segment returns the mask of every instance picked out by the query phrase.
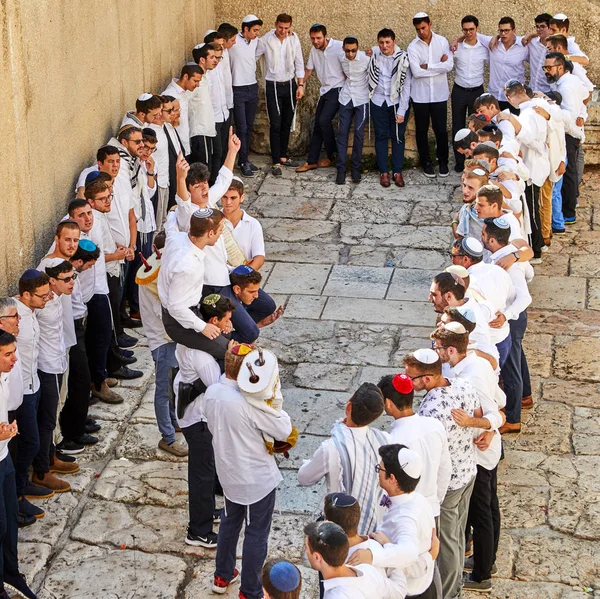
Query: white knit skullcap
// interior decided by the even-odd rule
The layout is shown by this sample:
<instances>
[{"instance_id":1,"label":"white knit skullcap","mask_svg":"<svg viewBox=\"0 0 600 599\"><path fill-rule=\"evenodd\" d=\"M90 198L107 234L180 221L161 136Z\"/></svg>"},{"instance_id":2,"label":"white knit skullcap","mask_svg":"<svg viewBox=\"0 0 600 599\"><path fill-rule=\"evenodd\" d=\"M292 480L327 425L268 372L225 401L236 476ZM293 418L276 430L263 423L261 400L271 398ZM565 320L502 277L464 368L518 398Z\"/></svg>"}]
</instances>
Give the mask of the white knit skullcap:
<instances>
[{"instance_id":1,"label":"white knit skullcap","mask_svg":"<svg viewBox=\"0 0 600 599\"><path fill-rule=\"evenodd\" d=\"M496 149L496 146L494 142L490 140L485 141L481 142L480 142L479 146L484 146Z\"/></svg>"},{"instance_id":2,"label":"white knit skullcap","mask_svg":"<svg viewBox=\"0 0 600 599\"><path fill-rule=\"evenodd\" d=\"M454 140L456 142L460 141L468 136L471 132L471 130L467 128L463 128L458 131L455 135Z\"/></svg>"},{"instance_id":3,"label":"white knit skullcap","mask_svg":"<svg viewBox=\"0 0 600 599\"><path fill-rule=\"evenodd\" d=\"M50 258L44 261L44 269L47 268L51 268L55 267L64 262L65 262L65 259L56 257L58 258Z\"/></svg>"},{"instance_id":4,"label":"white knit skullcap","mask_svg":"<svg viewBox=\"0 0 600 599\"><path fill-rule=\"evenodd\" d=\"M445 272L455 275L463 279L469 277L469 273L467 269L460 265L451 265L445 269Z\"/></svg>"},{"instance_id":5,"label":"white knit skullcap","mask_svg":"<svg viewBox=\"0 0 600 599\"><path fill-rule=\"evenodd\" d=\"M398 451L398 459L401 469L410 477L414 479L420 478L422 471L423 464L420 455L416 452L405 447L404 447Z\"/></svg>"},{"instance_id":6,"label":"white knit skullcap","mask_svg":"<svg viewBox=\"0 0 600 599\"><path fill-rule=\"evenodd\" d=\"M456 307L457 311L467 320L472 323L476 323L476 317L473 311L469 308L465 306L460 306Z\"/></svg>"},{"instance_id":7,"label":"white knit skullcap","mask_svg":"<svg viewBox=\"0 0 600 599\"><path fill-rule=\"evenodd\" d=\"M502 217L498 217L493 219L493 223L498 227L505 230L510 229L510 225L508 221L504 218Z\"/></svg>"},{"instance_id":8,"label":"white knit skullcap","mask_svg":"<svg viewBox=\"0 0 600 599\"><path fill-rule=\"evenodd\" d=\"M210 34L214 32L216 32L216 30L212 29L207 30L204 34L203 38L204 38Z\"/></svg>"},{"instance_id":9,"label":"white knit skullcap","mask_svg":"<svg viewBox=\"0 0 600 599\"><path fill-rule=\"evenodd\" d=\"M239 177L237 176L233 176L232 179L233 180L237 181L243 184L243 180Z\"/></svg>"},{"instance_id":10,"label":"white knit skullcap","mask_svg":"<svg viewBox=\"0 0 600 599\"><path fill-rule=\"evenodd\" d=\"M148 93L143 93L138 97L138 101L146 101L152 98L152 94Z\"/></svg>"},{"instance_id":11,"label":"white knit skullcap","mask_svg":"<svg viewBox=\"0 0 600 599\"><path fill-rule=\"evenodd\" d=\"M418 12L418 13L414 15L413 19L418 19L427 18L430 16L425 12Z\"/></svg>"},{"instance_id":12,"label":"white knit skullcap","mask_svg":"<svg viewBox=\"0 0 600 599\"><path fill-rule=\"evenodd\" d=\"M417 349L413 354L413 355L417 361L423 364L432 364L437 362L439 358L437 354L434 350L430 349Z\"/></svg>"},{"instance_id":13,"label":"white knit skullcap","mask_svg":"<svg viewBox=\"0 0 600 599\"><path fill-rule=\"evenodd\" d=\"M460 323L455 321L450 321L452 322L444 323L441 325L444 329L457 334L464 334L467 332L464 326Z\"/></svg>"},{"instance_id":14,"label":"white knit skullcap","mask_svg":"<svg viewBox=\"0 0 600 599\"><path fill-rule=\"evenodd\" d=\"M243 18L242 23L247 23L257 21L261 20L256 16L257 15L252 14L248 14Z\"/></svg>"},{"instance_id":15,"label":"white knit skullcap","mask_svg":"<svg viewBox=\"0 0 600 599\"><path fill-rule=\"evenodd\" d=\"M564 21L568 19L567 15L563 13L559 13L553 16L553 18L557 20Z\"/></svg>"},{"instance_id":16,"label":"white knit skullcap","mask_svg":"<svg viewBox=\"0 0 600 599\"><path fill-rule=\"evenodd\" d=\"M483 176L487 174L483 169L476 168L471 171L474 174L478 176Z\"/></svg>"},{"instance_id":17,"label":"white knit skullcap","mask_svg":"<svg viewBox=\"0 0 600 599\"><path fill-rule=\"evenodd\" d=\"M474 238L470 237L468 238L463 238L461 245L464 251L469 255L474 257L478 257L483 255L483 246L481 242Z\"/></svg>"}]
</instances>

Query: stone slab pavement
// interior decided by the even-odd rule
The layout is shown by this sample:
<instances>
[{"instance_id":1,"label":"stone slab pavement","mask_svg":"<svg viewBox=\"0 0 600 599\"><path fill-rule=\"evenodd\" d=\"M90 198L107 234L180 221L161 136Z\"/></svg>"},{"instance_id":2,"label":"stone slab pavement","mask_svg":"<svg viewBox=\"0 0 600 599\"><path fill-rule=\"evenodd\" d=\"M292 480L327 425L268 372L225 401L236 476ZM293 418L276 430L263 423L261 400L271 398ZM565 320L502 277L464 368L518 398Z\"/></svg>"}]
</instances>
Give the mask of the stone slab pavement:
<instances>
[{"instance_id":1,"label":"stone slab pavement","mask_svg":"<svg viewBox=\"0 0 600 599\"><path fill-rule=\"evenodd\" d=\"M381 189L375 174L367 174L359 185L335 186L333 168L298 175L287 170L281 180L263 172L247 184L246 209L263 221L267 251L264 286L286 309L284 318L262 333L262 344L276 352L282 363L285 404L301 434L289 460L280 460L283 476L270 541L270 555L296 561L305 576L303 599L318 598L317 580L302 554L302 525L319 513L326 490L323 484L307 489L297 487L296 470L328 434L353 389L363 381L377 382L383 374L398 372L403 354L426 344L436 316L426 300L431 277L448 264L449 219L456 206L457 175L429 181L416 171L407 172L405 189ZM580 200L579 222L562 235L556 235L532 285L533 302L525 344L534 383L535 407L524 414L523 433L505 439L505 458L499 468L499 493L503 525L492 599L569 599L600 594L600 366L600 174L587 175ZM144 378L119 386L127 401L119 406L94 405L90 413L103 424L101 443L83 455L81 472L71 478L73 492L42 501L47 517L19 533L22 566L42 599L109 598L209 598L214 552L184 545L187 513L187 463L158 450L159 435L153 413L153 367L144 339L136 351ZM386 428L390 422L384 417L377 425ZM237 585L225 597L237 597Z\"/></svg>"}]
</instances>

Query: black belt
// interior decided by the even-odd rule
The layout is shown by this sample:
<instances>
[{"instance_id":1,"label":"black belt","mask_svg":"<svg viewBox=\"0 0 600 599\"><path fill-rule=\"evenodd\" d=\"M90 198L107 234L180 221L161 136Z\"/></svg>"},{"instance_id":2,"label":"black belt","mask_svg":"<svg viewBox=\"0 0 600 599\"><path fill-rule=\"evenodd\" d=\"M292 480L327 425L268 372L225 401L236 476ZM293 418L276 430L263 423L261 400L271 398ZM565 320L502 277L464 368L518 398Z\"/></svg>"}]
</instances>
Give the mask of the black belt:
<instances>
[{"instance_id":1,"label":"black belt","mask_svg":"<svg viewBox=\"0 0 600 599\"><path fill-rule=\"evenodd\" d=\"M469 88L461 86L456 83L453 85L458 88L464 91L471 92L483 89L483 85L480 85L476 87L473 87Z\"/></svg>"},{"instance_id":2,"label":"black belt","mask_svg":"<svg viewBox=\"0 0 600 599\"><path fill-rule=\"evenodd\" d=\"M274 86L283 87L289 86L292 84L293 80L285 81L281 82L277 82L268 80L268 83L270 83L274 85Z\"/></svg>"}]
</instances>

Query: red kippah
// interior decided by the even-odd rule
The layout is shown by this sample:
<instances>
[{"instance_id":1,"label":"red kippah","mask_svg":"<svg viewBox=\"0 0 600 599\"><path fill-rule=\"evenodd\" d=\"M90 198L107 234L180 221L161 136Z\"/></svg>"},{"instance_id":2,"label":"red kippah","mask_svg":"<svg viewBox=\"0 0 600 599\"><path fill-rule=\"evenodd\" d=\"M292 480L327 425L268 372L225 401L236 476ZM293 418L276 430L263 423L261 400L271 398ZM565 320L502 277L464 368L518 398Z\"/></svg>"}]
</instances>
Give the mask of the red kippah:
<instances>
[{"instance_id":1,"label":"red kippah","mask_svg":"<svg viewBox=\"0 0 600 599\"><path fill-rule=\"evenodd\" d=\"M411 393L414 389L413 381L407 375L403 374L398 374L393 377L392 382L394 389L398 392L402 394L407 394Z\"/></svg>"}]
</instances>

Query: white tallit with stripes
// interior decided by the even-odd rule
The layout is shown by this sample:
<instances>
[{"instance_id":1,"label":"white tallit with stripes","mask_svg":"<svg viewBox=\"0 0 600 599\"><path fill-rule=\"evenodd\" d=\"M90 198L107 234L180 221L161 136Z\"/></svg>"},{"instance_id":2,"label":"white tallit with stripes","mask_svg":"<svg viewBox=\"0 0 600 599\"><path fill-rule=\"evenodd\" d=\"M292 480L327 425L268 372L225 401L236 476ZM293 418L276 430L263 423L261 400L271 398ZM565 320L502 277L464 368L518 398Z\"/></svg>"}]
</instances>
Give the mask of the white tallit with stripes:
<instances>
[{"instance_id":1,"label":"white tallit with stripes","mask_svg":"<svg viewBox=\"0 0 600 599\"><path fill-rule=\"evenodd\" d=\"M394 48L390 99L393 104L398 103L406 78L406 74L409 68L409 62L407 53L395 45ZM380 70L378 64L378 60L382 55L381 51L378 47L374 47L373 54L368 69L368 78L369 96L372 96L379 82Z\"/></svg>"},{"instance_id":2,"label":"white tallit with stripes","mask_svg":"<svg viewBox=\"0 0 600 599\"><path fill-rule=\"evenodd\" d=\"M380 487L377 473L374 468L380 461L378 450L380 446L391 443L389 437L384 431L366 426L366 435L355 434L359 429L350 428L341 422L337 422L332 428L331 437L340 457L342 469L342 490L358 500L361 510L361 516L358 528L358 535L366 535L375 531L377 524L377 510L384 492Z\"/></svg>"}]
</instances>

